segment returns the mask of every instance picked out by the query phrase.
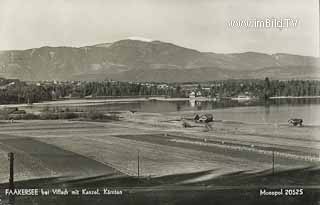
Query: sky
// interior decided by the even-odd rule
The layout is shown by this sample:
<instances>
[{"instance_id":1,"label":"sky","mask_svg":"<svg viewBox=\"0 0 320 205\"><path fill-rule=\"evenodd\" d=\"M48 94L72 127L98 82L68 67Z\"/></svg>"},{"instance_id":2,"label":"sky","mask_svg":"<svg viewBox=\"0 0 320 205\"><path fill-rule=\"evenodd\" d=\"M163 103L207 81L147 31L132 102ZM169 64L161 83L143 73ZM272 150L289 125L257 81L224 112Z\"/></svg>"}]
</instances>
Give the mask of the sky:
<instances>
[{"instance_id":1,"label":"sky","mask_svg":"<svg viewBox=\"0 0 320 205\"><path fill-rule=\"evenodd\" d=\"M207 52L224 53L235 53L251 51L267 53L288 53L313 56L319 56L319 0L26 0L0 0L0 50L26 49L45 46L72 46L77 47L102 43L107 43L131 37L142 38L170 42L182 46ZM232 20L248 20L283 19L288 18L299 21L296 26L282 29L276 28L259 28L233 27L227 24Z\"/></svg>"}]
</instances>

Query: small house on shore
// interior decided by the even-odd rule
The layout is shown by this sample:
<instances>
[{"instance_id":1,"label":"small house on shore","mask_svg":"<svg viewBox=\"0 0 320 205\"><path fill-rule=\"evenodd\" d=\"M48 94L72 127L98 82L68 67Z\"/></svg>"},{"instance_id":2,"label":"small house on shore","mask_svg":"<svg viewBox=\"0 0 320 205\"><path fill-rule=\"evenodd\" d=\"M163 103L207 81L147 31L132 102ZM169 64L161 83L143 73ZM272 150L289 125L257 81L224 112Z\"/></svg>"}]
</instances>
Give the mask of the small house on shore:
<instances>
[{"instance_id":1,"label":"small house on shore","mask_svg":"<svg viewBox=\"0 0 320 205\"><path fill-rule=\"evenodd\" d=\"M195 92L192 91L189 95L189 98L195 98L196 97Z\"/></svg>"}]
</instances>

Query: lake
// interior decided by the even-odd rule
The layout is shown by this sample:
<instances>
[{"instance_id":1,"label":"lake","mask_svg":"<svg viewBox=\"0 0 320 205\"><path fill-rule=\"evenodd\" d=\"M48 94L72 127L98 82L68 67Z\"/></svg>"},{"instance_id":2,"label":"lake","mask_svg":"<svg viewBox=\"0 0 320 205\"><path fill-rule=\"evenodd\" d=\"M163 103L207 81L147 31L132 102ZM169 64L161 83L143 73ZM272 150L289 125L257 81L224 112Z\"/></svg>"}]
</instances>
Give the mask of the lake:
<instances>
[{"instance_id":1,"label":"lake","mask_svg":"<svg viewBox=\"0 0 320 205\"><path fill-rule=\"evenodd\" d=\"M146 101L124 102L110 103L88 106L88 107L103 111L123 111L128 110L141 112L162 113L174 112L193 111L198 111L199 113L208 112L213 113L215 119L247 122L252 123L287 123L288 119L293 118L301 118L304 120L304 124L313 125L320 125L320 99L276 99L268 101L268 103L256 101L252 101L242 102L227 100L213 102L213 101L198 102L196 101Z\"/></svg>"}]
</instances>

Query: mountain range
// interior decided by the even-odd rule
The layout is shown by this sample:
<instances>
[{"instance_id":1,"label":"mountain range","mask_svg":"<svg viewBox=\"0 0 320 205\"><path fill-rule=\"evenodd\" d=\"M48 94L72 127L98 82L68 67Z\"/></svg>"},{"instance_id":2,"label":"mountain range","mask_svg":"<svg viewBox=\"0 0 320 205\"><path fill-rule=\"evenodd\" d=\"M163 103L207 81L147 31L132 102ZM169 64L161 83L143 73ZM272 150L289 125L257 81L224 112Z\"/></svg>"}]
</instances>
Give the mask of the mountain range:
<instances>
[{"instance_id":1,"label":"mountain range","mask_svg":"<svg viewBox=\"0 0 320 205\"><path fill-rule=\"evenodd\" d=\"M192 49L186 48L165 42L157 41L146 41L126 39L110 43L98 44L93 46L77 47L45 47L22 50L18 50L0 51L0 77L11 78L16 78L24 80L101 80L110 79L124 81L144 81L167 82L180 82L220 80L229 79L262 79L266 77L273 79L318 79L320 76L320 58L280 53L270 55L262 53L253 52L222 54L207 52L202 52Z\"/></svg>"}]
</instances>

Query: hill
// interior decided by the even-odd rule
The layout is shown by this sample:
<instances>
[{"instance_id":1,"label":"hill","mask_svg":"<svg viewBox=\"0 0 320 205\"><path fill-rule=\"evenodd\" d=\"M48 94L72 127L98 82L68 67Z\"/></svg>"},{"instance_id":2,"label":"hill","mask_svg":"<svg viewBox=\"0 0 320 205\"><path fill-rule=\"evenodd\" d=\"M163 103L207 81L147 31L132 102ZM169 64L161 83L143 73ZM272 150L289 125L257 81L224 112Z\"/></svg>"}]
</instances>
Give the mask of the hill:
<instances>
[{"instance_id":1,"label":"hill","mask_svg":"<svg viewBox=\"0 0 320 205\"><path fill-rule=\"evenodd\" d=\"M277 79L289 79L293 78L306 79L313 79L317 77L320 62L319 58L279 53L270 55L261 53L252 52L228 54L222 54L203 52L160 41L149 41L131 40L127 39L109 43L105 43L77 48L73 47L45 47L22 50L0 51L0 77L11 78L17 78L25 80L95 80L112 79L124 81L163 81L170 82L199 81L218 80L234 78L263 78L266 76Z\"/></svg>"}]
</instances>

